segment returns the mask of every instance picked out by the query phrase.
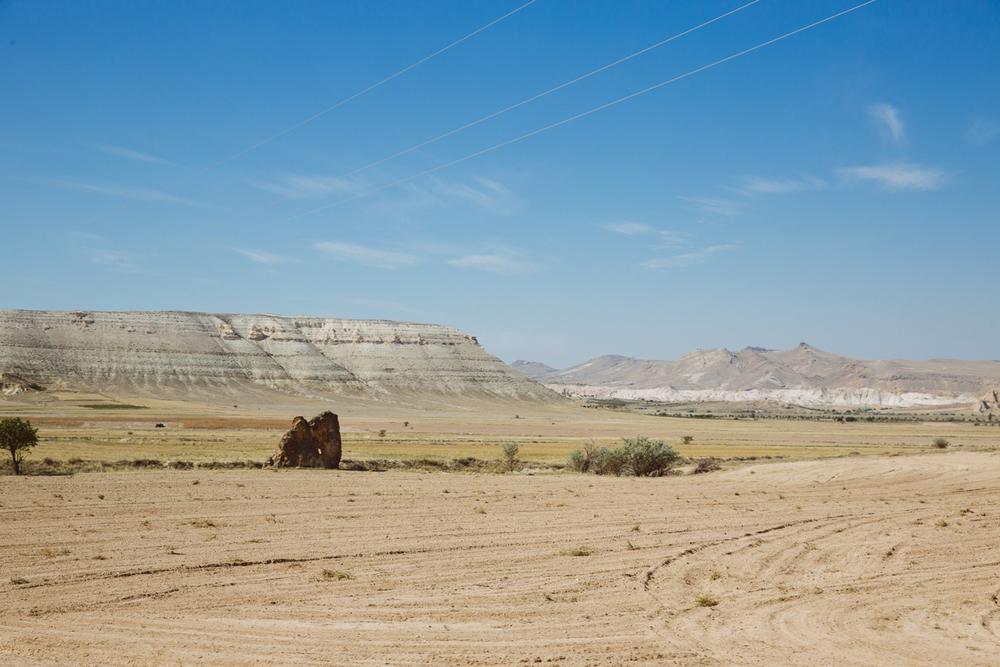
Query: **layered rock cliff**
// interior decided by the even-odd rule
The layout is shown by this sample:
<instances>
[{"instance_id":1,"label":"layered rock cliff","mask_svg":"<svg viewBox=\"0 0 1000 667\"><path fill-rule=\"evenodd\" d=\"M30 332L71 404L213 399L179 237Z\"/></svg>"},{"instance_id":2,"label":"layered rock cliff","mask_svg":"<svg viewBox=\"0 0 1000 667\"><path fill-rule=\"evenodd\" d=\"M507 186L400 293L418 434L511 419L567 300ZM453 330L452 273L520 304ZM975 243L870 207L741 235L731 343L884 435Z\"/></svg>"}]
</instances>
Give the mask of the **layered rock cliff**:
<instances>
[{"instance_id":1,"label":"layered rock cliff","mask_svg":"<svg viewBox=\"0 0 1000 667\"><path fill-rule=\"evenodd\" d=\"M989 397L980 398L988 389L1000 386L1000 362L935 359L923 361L855 359L832 354L803 343L789 350L779 351L750 347L737 351L722 349L698 350L673 361L645 360L613 355L599 357L564 370L546 371L539 366L522 363L522 371L553 389L567 394L606 398L643 399L673 402L706 401L773 401L798 405L848 407L857 406L906 407L978 404L981 411L1000 410Z\"/></svg>"},{"instance_id":2,"label":"layered rock cliff","mask_svg":"<svg viewBox=\"0 0 1000 667\"><path fill-rule=\"evenodd\" d=\"M524 399L552 399L556 394L517 373L482 348L474 337L444 326L389 321L183 312L85 312L0 310L0 373L12 374L44 386L62 386L145 395L194 398L236 395L257 388L310 396L341 395L385 397L401 393L429 393Z\"/></svg>"}]
</instances>

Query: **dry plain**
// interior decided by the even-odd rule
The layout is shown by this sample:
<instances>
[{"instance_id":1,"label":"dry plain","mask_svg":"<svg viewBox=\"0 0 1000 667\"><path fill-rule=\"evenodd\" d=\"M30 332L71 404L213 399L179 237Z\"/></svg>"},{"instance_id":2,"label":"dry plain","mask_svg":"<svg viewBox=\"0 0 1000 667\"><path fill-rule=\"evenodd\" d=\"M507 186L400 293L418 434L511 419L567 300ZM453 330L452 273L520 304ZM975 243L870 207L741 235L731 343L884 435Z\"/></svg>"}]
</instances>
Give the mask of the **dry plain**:
<instances>
[{"instance_id":1,"label":"dry plain","mask_svg":"<svg viewBox=\"0 0 1000 667\"><path fill-rule=\"evenodd\" d=\"M1000 429L942 422L868 423L674 419L568 406L536 410L498 404L485 411L455 405L452 410L379 412L343 406L347 458L496 458L500 442L517 441L524 461L552 464L589 439L602 443L635 433L668 439L685 455L729 458L723 472L649 479L605 478L537 467L510 474L397 470L378 472L234 469L112 471L59 476L0 477L0 662L7 664L341 664L345 665L672 664L997 664L1000 653ZM6 412L28 416L39 425L42 442L31 457L99 461L144 458L193 461L260 460L271 452L289 417L283 408L252 413L157 402L135 410L7 403ZM934 436L952 440L948 452L931 449ZM783 460L736 461L747 456L777 456Z\"/></svg>"}]
</instances>

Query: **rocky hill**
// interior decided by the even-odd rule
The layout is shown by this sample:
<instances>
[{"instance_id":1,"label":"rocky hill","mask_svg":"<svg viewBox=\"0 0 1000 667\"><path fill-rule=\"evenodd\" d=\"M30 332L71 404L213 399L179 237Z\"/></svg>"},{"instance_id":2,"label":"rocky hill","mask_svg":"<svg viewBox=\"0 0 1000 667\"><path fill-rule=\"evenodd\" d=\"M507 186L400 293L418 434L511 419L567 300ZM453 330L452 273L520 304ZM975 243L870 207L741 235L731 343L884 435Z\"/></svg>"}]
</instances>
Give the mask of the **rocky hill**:
<instances>
[{"instance_id":1,"label":"rocky hill","mask_svg":"<svg viewBox=\"0 0 1000 667\"><path fill-rule=\"evenodd\" d=\"M350 395L376 398L404 394L447 394L471 397L552 400L558 395L511 369L483 349L475 337L444 326L389 321L183 312L72 312L1 310L0 315L0 372L6 378L16 378L17 387L68 387L125 394L195 399L218 399L275 391L303 396ZM14 393L15 382L5 382L5 393Z\"/></svg>"},{"instance_id":2,"label":"rocky hill","mask_svg":"<svg viewBox=\"0 0 1000 667\"><path fill-rule=\"evenodd\" d=\"M511 367L532 379L536 379L547 375L556 372L558 369L539 362L526 361L522 360L516 360L510 364Z\"/></svg>"},{"instance_id":3,"label":"rocky hill","mask_svg":"<svg viewBox=\"0 0 1000 667\"><path fill-rule=\"evenodd\" d=\"M923 361L894 360L890 361L864 360L838 356L803 343L793 349L781 351L750 347L737 351L722 349L697 350L674 361L643 360L620 356L603 356L564 370L528 373L551 388L564 393L605 398L647 399L679 402L696 401L747 401L768 400L810 406L862 406L907 407L964 404L991 407L984 397L1000 386L1000 362L938 359Z\"/></svg>"}]
</instances>

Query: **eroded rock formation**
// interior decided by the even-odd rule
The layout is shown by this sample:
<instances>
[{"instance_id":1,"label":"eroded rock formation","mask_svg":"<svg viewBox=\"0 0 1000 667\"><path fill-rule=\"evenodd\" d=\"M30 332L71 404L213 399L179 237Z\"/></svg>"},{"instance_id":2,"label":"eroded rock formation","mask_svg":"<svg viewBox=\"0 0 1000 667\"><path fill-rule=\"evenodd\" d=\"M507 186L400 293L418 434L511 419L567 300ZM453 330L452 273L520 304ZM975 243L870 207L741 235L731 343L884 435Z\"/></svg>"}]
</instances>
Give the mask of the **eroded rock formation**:
<instances>
[{"instance_id":1,"label":"eroded rock formation","mask_svg":"<svg viewBox=\"0 0 1000 667\"><path fill-rule=\"evenodd\" d=\"M673 361L645 360L613 355L603 356L567 369L546 371L544 365L521 362L517 367L550 388L570 395L677 402L708 401L773 401L798 405L847 407L862 406L901 407L960 405L977 406L981 412L988 412L998 402L992 393L984 393L1000 384L1000 362L945 359L913 360L867 360L844 357L801 343L797 347L782 351L751 347L736 351L725 349L698 350Z\"/></svg>"},{"instance_id":2,"label":"eroded rock formation","mask_svg":"<svg viewBox=\"0 0 1000 667\"><path fill-rule=\"evenodd\" d=\"M89 312L0 310L0 373L11 373L41 384L131 396L151 396L215 402L263 403L273 391L296 396L424 399L443 394L529 400L559 400L553 392L515 372L482 348L471 335L444 326L393 321L180 312Z\"/></svg>"},{"instance_id":3,"label":"eroded rock formation","mask_svg":"<svg viewBox=\"0 0 1000 667\"><path fill-rule=\"evenodd\" d=\"M342 446L338 416L327 410L309 421L299 415L293 419L292 427L281 439L277 452L271 457L270 464L276 467L310 467L339 468L342 452Z\"/></svg>"}]
</instances>

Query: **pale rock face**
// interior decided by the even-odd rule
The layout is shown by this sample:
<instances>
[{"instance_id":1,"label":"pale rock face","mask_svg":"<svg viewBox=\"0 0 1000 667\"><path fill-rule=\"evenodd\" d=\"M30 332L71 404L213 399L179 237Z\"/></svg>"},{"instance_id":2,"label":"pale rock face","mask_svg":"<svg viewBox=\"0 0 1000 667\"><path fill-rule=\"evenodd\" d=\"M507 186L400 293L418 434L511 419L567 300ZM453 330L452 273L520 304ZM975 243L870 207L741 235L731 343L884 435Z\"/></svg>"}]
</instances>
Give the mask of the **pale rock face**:
<instances>
[{"instance_id":1,"label":"pale rock face","mask_svg":"<svg viewBox=\"0 0 1000 667\"><path fill-rule=\"evenodd\" d=\"M924 407L953 405L978 406L984 413L992 410L989 396L980 399L988 390L1000 385L1000 362L935 359L924 361L891 360L887 361L854 359L831 354L802 343L793 349L781 351L750 347L737 351L723 349L694 351L675 361L644 360L612 355L600 357L567 369L533 374L536 379L562 394L603 398L644 399L671 402L758 401L762 400L808 406L859 407Z\"/></svg>"},{"instance_id":2,"label":"pale rock face","mask_svg":"<svg viewBox=\"0 0 1000 667\"><path fill-rule=\"evenodd\" d=\"M437 393L521 399L557 400L555 393L516 373L479 346L475 338L445 326L387 321L182 312L72 312L0 310L0 372L12 373L47 386L120 389L146 395L164 395L193 398L226 395L257 387L304 395L388 396L399 393Z\"/></svg>"}]
</instances>

